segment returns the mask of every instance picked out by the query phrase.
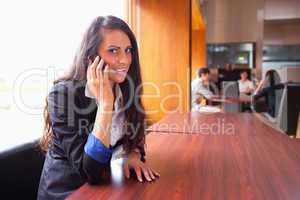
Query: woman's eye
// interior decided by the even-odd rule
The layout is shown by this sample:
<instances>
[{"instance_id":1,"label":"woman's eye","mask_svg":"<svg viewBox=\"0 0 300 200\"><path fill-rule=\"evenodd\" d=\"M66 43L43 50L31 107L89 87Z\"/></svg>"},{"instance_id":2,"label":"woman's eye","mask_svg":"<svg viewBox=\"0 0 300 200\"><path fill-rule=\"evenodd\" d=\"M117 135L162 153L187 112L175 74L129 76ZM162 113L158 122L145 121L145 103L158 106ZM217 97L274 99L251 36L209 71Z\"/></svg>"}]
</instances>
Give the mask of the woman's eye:
<instances>
[{"instance_id":1,"label":"woman's eye","mask_svg":"<svg viewBox=\"0 0 300 200\"><path fill-rule=\"evenodd\" d=\"M127 53L131 53L132 52L132 48L128 48L124 51Z\"/></svg>"},{"instance_id":2,"label":"woman's eye","mask_svg":"<svg viewBox=\"0 0 300 200\"><path fill-rule=\"evenodd\" d=\"M109 49L109 52L115 54L117 53L117 49Z\"/></svg>"}]
</instances>

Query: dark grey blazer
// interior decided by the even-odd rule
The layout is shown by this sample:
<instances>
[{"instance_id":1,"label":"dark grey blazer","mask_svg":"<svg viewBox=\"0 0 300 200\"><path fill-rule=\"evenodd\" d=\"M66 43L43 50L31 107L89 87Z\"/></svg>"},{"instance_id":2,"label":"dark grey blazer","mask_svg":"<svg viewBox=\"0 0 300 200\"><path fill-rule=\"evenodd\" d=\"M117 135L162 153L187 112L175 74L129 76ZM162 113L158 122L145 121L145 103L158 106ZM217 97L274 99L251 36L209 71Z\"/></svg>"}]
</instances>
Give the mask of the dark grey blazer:
<instances>
[{"instance_id":1,"label":"dark grey blazer","mask_svg":"<svg viewBox=\"0 0 300 200\"><path fill-rule=\"evenodd\" d=\"M53 86L48 96L48 109L50 114L50 118L54 135L52 145L47 153L40 181L38 193L38 199L43 200L63 199L86 182L93 184L108 180L109 176L109 165L102 164L94 160L84 152L84 148L87 138L93 127L97 110L97 106L95 100L85 96L85 87L86 81L62 81ZM120 140L115 146L122 144Z\"/></svg>"}]
</instances>

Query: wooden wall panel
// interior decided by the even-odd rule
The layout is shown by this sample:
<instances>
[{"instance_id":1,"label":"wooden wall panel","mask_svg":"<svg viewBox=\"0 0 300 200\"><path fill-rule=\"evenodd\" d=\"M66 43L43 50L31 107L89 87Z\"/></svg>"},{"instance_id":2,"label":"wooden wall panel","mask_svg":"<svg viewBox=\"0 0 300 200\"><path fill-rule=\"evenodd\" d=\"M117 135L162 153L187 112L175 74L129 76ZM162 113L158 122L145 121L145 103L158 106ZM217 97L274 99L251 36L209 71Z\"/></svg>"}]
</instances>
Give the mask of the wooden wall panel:
<instances>
[{"instance_id":1,"label":"wooden wall panel","mask_svg":"<svg viewBox=\"0 0 300 200\"><path fill-rule=\"evenodd\" d=\"M300 7L300 1L298 0L265 0L265 18L266 20L291 19L300 18L300 11L299 13Z\"/></svg>"},{"instance_id":2,"label":"wooden wall panel","mask_svg":"<svg viewBox=\"0 0 300 200\"><path fill-rule=\"evenodd\" d=\"M219 43L242 42L256 42L257 51L256 52L256 68L260 69L262 65L262 61L263 31L264 9L264 0L253 0L249 1L243 0L208 0L207 3L207 18L206 35L206 39L208 43Z\"/></svg>"},{"instance_id":3,"label":"wooden wall panel","mask_svg":"<svg viewBox=\"0 0 300 200\"><path fill-rule=\"evenodd\" d=\"M202 68L207 66L206 63L206 46L205 33L205 29L201 29L203 30L192 30L192 69L191 78L194 79L196 78L196 73L198 68Z\"/></svg>"},{"instance_id":4,"label":"wooden wall panel","mask_svg":"<svg viewBox=\"0 0 300 200\"><path fill-rule=\"evenodd\" d=\"M209 0L207 4L207 14L208 12L207 21L207 41L210 43L238 42L253 41L257 41L257 31L259 24L257 18L257 12L261 5L263 7L263 0L253 0L249 1L233 0Z\"/></svg>"},{"instance_id":5,"label":"wooden wall panel","mask_svg":"<svg viewBox=\"0 0 300 200\"><path fill-rule=\"evenodd\" d=\"M174 0L166 0L162 1L154 0L133 0L129 2L131 7L130 14L130 23L137 37L140 50L140 58L142 69L142 76L144 84L144 91L143 102L147 113L147 117L150 122L155 122L161 118L170 111L178 110L185 111L189 110L190 82L190 20L191 16L190 7L190 1Z\"/></svg>"},{"instance_id":6,"label":"wooden wall panel","mask_svg":"<svg viewBox=\"0 0 300 200\"><path fill-rule=\"evenodd\" d=\"M192 27L191 44L192 48L191 57L191 79L195 79L196 77L196 73L198 68L201 68L206 67L206 45L205 28L205 24L200 10L199 1L195 0L192 0Z\"/></svg>"},{"instance_id":7,"label":"wooden wall panel","mask_svg":"<svg viewBox=\"0 0 300 200\"><path fill-rule=\"evenodd\" d=\"M292 44L300 44L300 20L296 19L298 20L283 20L267 21L264 26L264 44L275 44L279 45Z\"/></svg>"}]
</instances>

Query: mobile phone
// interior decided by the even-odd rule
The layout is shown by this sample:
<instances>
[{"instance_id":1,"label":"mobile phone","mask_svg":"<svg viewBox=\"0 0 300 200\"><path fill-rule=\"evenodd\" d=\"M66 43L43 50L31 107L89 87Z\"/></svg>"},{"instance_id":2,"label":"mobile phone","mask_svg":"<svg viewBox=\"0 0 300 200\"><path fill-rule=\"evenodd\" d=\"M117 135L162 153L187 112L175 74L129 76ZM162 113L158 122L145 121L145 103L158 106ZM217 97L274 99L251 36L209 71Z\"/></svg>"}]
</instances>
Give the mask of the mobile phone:
<instances>
[{"instance_id":1,"label":"mobile phone","mask_svg":"<svg viewBox=\"0 0 300 200\"><path fill-rule=\"evenodd\" d=\"M89 63L93 63L95 59L98 55L92 55L94 56L89 56L88 59ZM102 72L107 64L105 61L103 64ZM102 59L99 55L100 61Z\"/></svg>"}]
</instances>

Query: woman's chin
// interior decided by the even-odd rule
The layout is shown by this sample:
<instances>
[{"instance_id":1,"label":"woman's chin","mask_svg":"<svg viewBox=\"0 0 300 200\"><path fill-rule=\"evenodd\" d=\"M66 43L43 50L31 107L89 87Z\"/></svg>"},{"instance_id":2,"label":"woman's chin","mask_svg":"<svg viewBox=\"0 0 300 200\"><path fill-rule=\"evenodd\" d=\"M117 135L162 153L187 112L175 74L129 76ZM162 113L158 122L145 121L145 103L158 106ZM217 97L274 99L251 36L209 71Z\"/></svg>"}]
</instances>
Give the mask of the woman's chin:
<instances>
[{"instance_id":1,"label":"woman's chin","mask_svg":"<svg viewBox=\"0 0 300 200\"><path fill-rule=\"evenodd\" d=\"M116 83L121 83L125 81L126 77L127 76L115 76L111 77L111 80Z\"/></svg>"}]
</instances>

